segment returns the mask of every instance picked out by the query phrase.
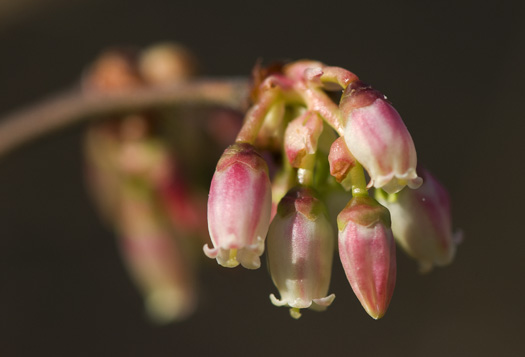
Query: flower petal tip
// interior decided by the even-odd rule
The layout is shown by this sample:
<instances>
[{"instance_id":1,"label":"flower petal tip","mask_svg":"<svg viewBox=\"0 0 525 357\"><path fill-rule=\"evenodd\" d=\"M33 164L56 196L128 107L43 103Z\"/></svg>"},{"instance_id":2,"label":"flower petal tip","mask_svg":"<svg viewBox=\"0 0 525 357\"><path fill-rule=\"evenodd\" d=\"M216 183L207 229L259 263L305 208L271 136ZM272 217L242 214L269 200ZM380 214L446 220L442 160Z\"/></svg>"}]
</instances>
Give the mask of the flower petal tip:
<instances>
[{"instance_id":1,"label":"flower petal tip","mask_svg":"<svg viewBox=\"0 0 525 357\"><path fill-rule=\"evenodd\" d=\"M214 259L217 257L219 250L219 248L209 248L208 244L205 244L203 247L204 254L208 257L212 259Z\"/></svg>"},{"instance_id":2,"label":"flower petal tip","mask_svg":"<svg viewBox=\"0 0 525 357\"><path fill-rule=\"evenodd\" d=\"M367 312L371 318L372 317L375 320L377 320L381 319L384 315L386 313L382 312L381 313L379 312L375 312L377 311L371 312L372 311L367 311Z\"/></svg>"},{"instance_id":3,"label":"flower petal tip","mask_svg":"<svg viewBox=\"0 0 525 357\"><path fill-rule=\"evenodd\" d=\"M367 305L362 304L363 307L369 316L376 320L383 318L386 313L388 308L388 304L385 306L381 306L381 304L375 304Z\"/></svg>"},{"instance_id":4,"label":"flower petal tip","mask_svg":"<svg viewBox=\"0 0 525 357\"><path fill-rule=\"evenodd\" d=\"M407 181L407 186L412 189L417 189L423 184L423 180L421 177L417 177L416 175L416 177Z\"/></svg>"},{"instance_id":5,"label":"flower petal tip","mask_svg":"<svg viewBox=\"0 0 525 357\"><path fill-rule=\"evenodd\" d=\"M282 300L277 299L274 294L270 294L270 296L269 296L272 303L274 305L278 307L284 306L288 303Z\"/></svg>"},{"instance_id":6,"label":"flower petal tip","mask_svg":"<svg viewBox=\"0 0 525 357\"><path fill-rule=\"evenodd\" d=\"M241 259L239 256L239 261L242 266L247 269L254 270L259 269L261 265L260 258L256 255L251 259Z\"/></svg>"},{"instance_id":7,"label":"flower petal tip","mask_svg":"<svg viewBox=\"0 0 525 357\"><path fill-rule=\"evenodd\" d=\"M418 189L423 183L423 179L417 175L414 169L402 175L396 175L392 174L378 177L377 179L372 181L369 184L370 187L373 186L377 188L382 188L386 192L390 194L394 194L400 192L406 185L411 189Z\"/></svg>"},{"instance_id":8,"label":"flower petal tip","mask_svg":"<svg viewBox=\"0 0 525 357\"><path fill-rule=\"evenodd\" d=\"M331 305L335 299L335 294L331 294L323 298L315 299L312 300L315 304L321 307L323 307L323 309Z\"/></svg>"},{"instance_id":9,"label":"flower petal tip","mask_svg":"<svg viewBox=\"0 0 525 357\"><path fill-rule=\"evenodd\" d=\"M257 237L257 242L254 244L239 250L236 257L239 262L244 268L254 270L260 268L261 264L260 257L264 251L264 242L261 237Z\"/></svg>"}]
</instances>

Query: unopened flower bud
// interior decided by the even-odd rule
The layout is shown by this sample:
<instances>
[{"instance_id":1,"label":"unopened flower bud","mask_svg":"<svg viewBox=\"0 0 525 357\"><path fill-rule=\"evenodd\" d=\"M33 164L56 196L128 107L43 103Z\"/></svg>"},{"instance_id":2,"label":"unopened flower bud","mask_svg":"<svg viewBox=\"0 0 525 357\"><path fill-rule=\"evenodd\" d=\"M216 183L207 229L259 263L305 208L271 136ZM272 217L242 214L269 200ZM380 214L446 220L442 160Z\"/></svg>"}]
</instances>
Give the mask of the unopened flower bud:
<instances>
[{"instance_id":1,"label":"unopened flower bud","mask_svg":"<svg viewBox=\"0 0 525 357\"><path fill-rule=\"evenodd\" d=\"M454 257L457 245L461 239L461 232L452 233L450 202L449 194L442 185L426 170L419 167L417 168L424 180L423 186L416 190L403 190L394 196L389 197L379 190L376 194L378 200L389 209L392 219L392 229L395 239L407 253L419 262L421 272L429 272L434 265L443 266L451 263Z\"/></svg>"},{"instance_id":2,"label":"unopened flower bud","mask_svg":"<svg viewBox=\"0 0 525 357\"><path fill-rule=\"evenodd\" d=\"M283 198L279 204L277 213L270 227L268 235L268 258L270 272L274 283L279 291L281 299L277 299L273 294L269 295L272 303L277 306L289 306L292 317L297 318L301 317L299 309L308 308L316 310L323 310L333 302L335 294L327 295L330 281L334 244L333 230L326 216L326 209L321 201L315 197L314 191L307 188L301 187L292 189Z\"/></svg>"},{"instance_id":3,"label":"unopened flower bud","mask_svg":"<svg viewBox=\"0 0 525 357\"><path fill-rule=\"evenodd\" d=\"M351 185L349 185L348 180L345 180L347 177L351 169L356 165L356 161L350 152L343 137L340 137L332 143L328 157L329 165L330 163L330 174L335 177L336 181L342 184L345 189L349 189Z\"/></svg>"},{"instance_id":4,"label":"unopened flower bud","mask_svg":"<svg viewBox=\"0 0 525 357\"><path fill-rule=\"evenodd\" d=\"M323 128L323 121L316 112L308 111L302 115L289 123L285 132L285 136L284 145L286 154L290 163L294 167L299 168L303 167L304 162L308 155L312 155L316 152L318 140Z\"/></svg>"},{"instance_id":5,"label":"unopened flower bud","mask_svg":"<svg viewBox=\"0 0 525 357\"><path fill-rule=\"evenodd\" d=\"M339 242L339 252L341 261L348 279L355 294L368 314L375 319L381 318L386 312L394 290L396 278L396 265L395 246L390 224L390 216L388 210L373 199L368 196L364 197L354 197L338 216Z\"/></svg>"},{"instance_id":6,"label":"unopened flower bud","mask_svg":"<svg viewBox=\"0 0 525 357\"><path fill-rule=\"evenodd\" d=\"M227 148L219 161L211 183L208 205L208 226L213 247L204 246L204 253L211 258L216 258L219 264L226 267L234 267L240 264L246 268L255 269L260 267L260 256L264 250L264 242L269 226L271 210L271 187L268 175L268 167L263 158L257 153L252 145L244 143L236 143Z\"/></svg>"},{"instance_id":7,"label":"unopened flower bud","mask_svg":"<svg viewBox=\"0 0 525 357\"><path fill-rule=\"evenodd\" d=\"M368 172L371 178L370 186L383 189L389 193L395 193L399 191L406 185L414 189L420 186L423 181L417 175L416 170L417 160L415 148L411 136L397 111L393 108L382 94L359 81L350 84L346 89L341 100L340 107L346 122L344 138L349 149L353 155L363 166Z\"/></svg>"}]
</instances>

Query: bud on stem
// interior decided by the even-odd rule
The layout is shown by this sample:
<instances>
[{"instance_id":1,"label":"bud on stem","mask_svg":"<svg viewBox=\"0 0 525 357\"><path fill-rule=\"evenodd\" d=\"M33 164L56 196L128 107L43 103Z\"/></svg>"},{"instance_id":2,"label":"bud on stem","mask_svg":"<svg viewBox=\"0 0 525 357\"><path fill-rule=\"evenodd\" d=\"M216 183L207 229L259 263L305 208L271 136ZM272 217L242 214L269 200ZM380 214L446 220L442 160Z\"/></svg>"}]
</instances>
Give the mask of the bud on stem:
<instances>
[{"instance_id":1,"label":"bud on stem","mask_svg":"<svg viewBox=\"0 0 525 357\"><path fill-rule=\"evenodd\" d=\"M390 218L388 210L368 196L353 197L338 217L339 239L339 254L347 277L355 294L368 314L375 319L379 319L385 314L392 296L396 279L396 261L394 240L390 227Z\"/></svg>"}]
</instances>

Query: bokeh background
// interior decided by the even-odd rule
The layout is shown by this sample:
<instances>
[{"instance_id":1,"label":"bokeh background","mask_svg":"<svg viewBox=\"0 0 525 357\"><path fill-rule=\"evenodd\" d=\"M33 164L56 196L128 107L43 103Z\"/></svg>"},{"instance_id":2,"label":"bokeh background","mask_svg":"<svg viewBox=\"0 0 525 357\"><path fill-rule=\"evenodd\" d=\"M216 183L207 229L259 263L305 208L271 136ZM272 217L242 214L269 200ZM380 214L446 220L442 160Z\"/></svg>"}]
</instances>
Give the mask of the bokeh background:
<instances>
[{"instance_id":1,"label":"bokeh background","mask_svg":"<svg viewBox=\"0 0 525 357\"><path fill-rule=\"evenodd\" d=\"M0 0L0 113L7 113L75 84L84 68L106 47L117 45L145 46L165 39L185 43L199 56L204 74L212 76L247 75L258 57L266 60L311 58L350 69L387 95L401 113L416 143L419 160L432 170L449 189L453 200L454 225L466 233L454 264L421 277L415 263L398 250L398 283L389 311L380 322L368 317L354 296L337 259L330 291L338 295L332 307L323 313L306 312L299 321L291 320L286 309L273 307L267 296L275 290L266 271L227 270L209 262L200 270L201 292L198 311L185 322L157 327L145 318L141 298L120 263L113 232L102 224L85 190L81 140L85 125L79 124L34 141L0 160L0 356L320 356L525 356L525 249L523 196L524 158L525 9L524 2L434 1L259 1L228 1Z\"/></svg>"}]
</instances>

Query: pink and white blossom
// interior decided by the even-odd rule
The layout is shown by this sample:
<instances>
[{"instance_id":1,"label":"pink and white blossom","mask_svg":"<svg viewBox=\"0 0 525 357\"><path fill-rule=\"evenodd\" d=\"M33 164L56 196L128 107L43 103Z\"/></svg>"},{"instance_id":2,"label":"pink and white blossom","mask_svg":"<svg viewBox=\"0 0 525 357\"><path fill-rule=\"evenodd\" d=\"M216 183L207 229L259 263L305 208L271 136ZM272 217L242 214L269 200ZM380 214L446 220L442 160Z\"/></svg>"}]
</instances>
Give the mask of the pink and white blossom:
<instances>
[{"instance_id":1,"label":"pink and white blossom","mask_svg":"<svg viewBox=\"0 0 525 357\"><path fill-rule=\"evenodd\" d=\"M291 189L280 202L277 213L270 227L268 235L268 255L269 267L273 282L279 291L281 298L277 298L271 293L270 298L275 306L290 306L292 318L300 318L299 309L309 308L320 311L326 309L335 298L334 294L328 295L331 274L334 244L334 238L332 229L326 215L326 209L321 201L316 198L313 190L302 187Z\"/></svg>"},{"instance_id":2,"label":"pink and white blossom","mask_svg":"<svg viewBox=\"0 0 525 357\"><path fill-rule=\"evenodd\" d=\"M416 190L403 190L391 199L379 191L376 195L379 201L389 209L392 219L392 228L395 239L407 253L419 262L421 272L429 272L434 265L441 266L447 265L452 262L455 254L456 246L461 240L461 232L454 233L452 230L450 201L449 194L436 178L431 175L426 169L417 168L424 180L423 186Z\"/></svg>"},{"instance_id":3,"label":"pink and white blossom","mask_svg":"<svg viewBox=\"0 0 525 357\"><path fill-rule=\"evenodd\" d=\"M263 158L257 153L252 145L244 143L236 143L226 149L219 162L212 180L208 202L208 225L213 248L204 245L204 253L211 258L215 258L220 265L227 267L236 267L239 263L244 267L250 269L256 269L260 267L260 257L264 250L264 242L269 226L271 210L271 186L268 174L268 167Z\"/></svg>"},{"instance_id":4,"label":"pink and white blossom","mask_svg":"<svg viewBox=\"0 0 525 357\"><path fill-rule=\"evenodd\" d=\"M360 82L355 82L348 87L342 98L340 106L346 122L344 136L347 146L353 155L369 173L371 179L369 186L383 189L389 193L397 193L407 185L414 190L421 185L422 180L416 173L417 158L414 144L411 136L397 111L392 107L383 95Z\"/></svg>"}]
</instances>

